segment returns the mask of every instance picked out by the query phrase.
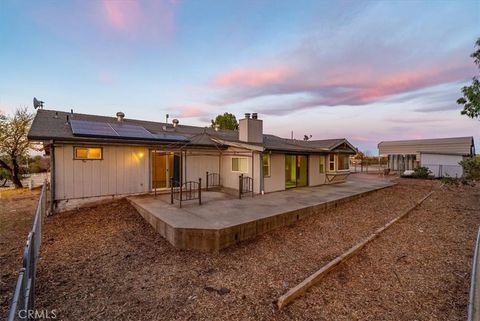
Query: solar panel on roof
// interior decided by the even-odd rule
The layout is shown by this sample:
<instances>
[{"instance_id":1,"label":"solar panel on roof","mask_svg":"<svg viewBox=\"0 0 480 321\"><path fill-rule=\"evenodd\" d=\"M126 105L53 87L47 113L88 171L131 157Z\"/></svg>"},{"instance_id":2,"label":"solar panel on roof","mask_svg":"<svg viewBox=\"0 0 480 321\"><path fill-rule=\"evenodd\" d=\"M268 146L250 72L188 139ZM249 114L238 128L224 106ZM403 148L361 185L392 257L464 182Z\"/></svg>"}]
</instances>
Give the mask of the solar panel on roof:
<instances>
[{"instance_id":1,"label":"solar panel on roof","mask_svg":"<svg viewBox=\"0 0 480 321\"><path fill-rule=\"evenodd\" d=\"M186 141L187 139L183 136L179 135L165 134L152 134L155 138L160 140L177 141Z\"/></svg>"},{"instance_id":2,"label":"solar panel on roof","mask_svg":"<svg viewBox=\"0 0 480 321\"><path fill-rule=\"evenodd\" d=\"M125 124L95 122L78 120L71 120L70 123L74 136L103 137L110 137L122 139L139 139L148 140L171 141L189 141L183 136L179 135L163 134L164 133L156 134L150 132L141 126Z\"/></svg>"},{"instance_id":3,"label":"solar panel on roof","mask_svg":"<svg viewBox=\"0 0 480 321\"><path fill-rule=\"evenodd\" d=\"M149 139L153 139L154 137L152 134L143 127L134 125L131 125L120 123L117 124L113 123L109 125L117 132L117 133L119 137L134 138Z\"/></svg>"},{"instance_id":4,"label":"solar panel on roof","mask_svg":"<svg viewBox=\"0 0 480 321\"><path fill-rule=\"evenodd\" d=\"M93 136L112 137L117 136L116 132L113 129L108 123L92 122L88 121L72 120L70 122L73 134L80 136Z\"/></svg>"}]
</instances>

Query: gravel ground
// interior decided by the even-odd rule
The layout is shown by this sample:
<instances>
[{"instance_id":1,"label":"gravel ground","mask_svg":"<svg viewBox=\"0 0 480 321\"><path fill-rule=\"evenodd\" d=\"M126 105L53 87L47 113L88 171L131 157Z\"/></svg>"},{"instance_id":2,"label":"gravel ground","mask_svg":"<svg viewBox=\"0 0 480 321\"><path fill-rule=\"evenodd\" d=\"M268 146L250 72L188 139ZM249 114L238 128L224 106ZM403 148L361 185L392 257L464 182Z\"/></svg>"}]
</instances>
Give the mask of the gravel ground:
<instances>
[{"instance_id":1,"label":"gravel ground","mask_svg":"<svg viewBox=\"0 0 480 321\"><path fill-rule=\"evenodd\" d=\"M8 308L14 288L17 276L22 264L21 260L25 244L28 234L32 227L35 207L38 201L39 194L39 190L30 191L25 189L21 190L0 190L0 320L6 316Z\"/></svg>"},{"instance_id":2,"label":"gravel ground","mask_svg":"<svg viewBox=\"0 0 480 321\"><path fill-rule=\"evenodd\" d=\"M465 319L471 255L477 227L480 220L478 199L480 189L440 190L407 218L396 224L354 258L329 275L325 280L284 310L278 311L275 304L277 298L333 258L405 210L439 184L434 181L400 180L399 184L342 205L335 209L237 245L216 254L176 250L153 230L125 200L78 211L70 211L47 219L38 282L37 308L56 309L60 319L67 320L273 320L379 320L450 320Z\"/></svg>"}]
</instances>

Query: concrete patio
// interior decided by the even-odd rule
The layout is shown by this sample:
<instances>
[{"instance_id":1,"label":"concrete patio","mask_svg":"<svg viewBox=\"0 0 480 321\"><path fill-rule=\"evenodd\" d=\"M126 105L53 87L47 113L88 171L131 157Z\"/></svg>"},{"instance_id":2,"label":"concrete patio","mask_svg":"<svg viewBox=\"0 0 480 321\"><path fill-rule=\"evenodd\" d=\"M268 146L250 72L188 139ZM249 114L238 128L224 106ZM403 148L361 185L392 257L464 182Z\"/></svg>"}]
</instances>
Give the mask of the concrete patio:
<instances>
[{"instance_id":1,"label":"concrete patio","mask_svg":"<svg viewBox=\"0 0 480 321\"><path fill-rule=\"evenodd\" d=\"M148 222L164 237L173 245L182 249L193 249L211 252L215 252L241 241L246 240L279 227L291 224L303 218L320 213L341 203L360 197L377 190L394 185L395 184L385 179L368 179L352 175L347 182L340 184L298 188L264 195L246 196L241 200L220 191L202 191L202 205L198 205L198 200L183 202L180 209L178 204L170 205L170 194L134 196L127 199Z\"/></svg>"}]
</instances>

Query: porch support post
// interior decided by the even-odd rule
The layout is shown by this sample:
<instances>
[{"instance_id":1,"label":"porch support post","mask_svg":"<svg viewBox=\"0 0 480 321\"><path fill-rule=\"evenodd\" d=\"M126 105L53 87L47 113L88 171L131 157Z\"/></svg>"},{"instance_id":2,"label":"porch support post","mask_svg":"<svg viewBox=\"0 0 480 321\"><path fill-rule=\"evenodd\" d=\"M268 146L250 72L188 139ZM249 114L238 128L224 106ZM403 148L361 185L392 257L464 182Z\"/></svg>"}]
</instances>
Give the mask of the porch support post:
<instances>
[{"instance_id":1,"label":"porch support post","mask_svg":"<svg viewBox=\"0 0 480 321\"><path fill-rule=\"evenodd\" d=\"M156 149L154 149L152 155L152 162L153 168L152 173L153 171L152 183L152 187L154 190L154 194L155 198L157 196L155 182L155 178L156 171L155 173L156 163L156 157L157 153Z\"/></svg>"},{"instance_id":2,"label":"porch support post","mask_svg":"<svg viewBox=\"0 0 480 321\"><path fill-rule=\"evenodd\" d=\"M174 182L173 184L174 180L172 176L170 179L171 198L171 204L175 203L174 202Z\"/></svg>"},{"instance_id":3,"label":"porch support post","mask_svg":"<svg viewBox=\"0 0 480 321\"><path fill-rule=\"evenodd\" d=\"M183 195L182 191L183 183L183 152L184 151L180 150L180 182L179 203L180 209L182 206L182 201Z\"/></svg>"},{"instance_id":4,"label":"porch support post","mask_svg":"<svg viewBox=\"0 0 480 321\"><path fill-rule=\"evenodd\" d=\"M55 166L55 153L54 140L51 140L50 145L50 173L51 177L50 182L50 214L51 216L54 212L55 208L55 187L56 183Z\"/></svg>"},{"instance_id":5,"label":"porch support post","mask_svg":"<svg viewBox=\"0 0 480 321\"><path fill-rule=\"evenodd\" d=\"M252 195L253 197L254 184L253 184L255 169L254 163L255 161L255 152L253 151L251 152L252 166Z\"/></svg>"},{"instance_id":6,"label":"porch support post","mask_svg":"<svg viewBox=\"0 0 480 321\"><path fill-rule=\"evenodd\" d=\"M262 151L260 154L259 152L260 168L260 191L259 189L260 194L264 194L264 178L263 161L263 157L264 153ZM270 162L271 160L271 154L270 157Z\"/></svg>"},{"instance_id":7,"label":"porch support post","mask_svg":"<svg viewBox=\"0 0 480 321\"><path fill-rule=\"evenodd\" d=\"M207 170L206 173L206 191L208 191L209 182L209 178L208 175L209 177L209 173Z\"/></svg>"},{"instance_id":8,"label":"porch support post","mask_svg":"<svg viewBox=\"0 0 480 321\"><path fill-rule=\"evenodd\" d=\"M199 205L203 204L202 203L201 194L202 185L201 182L202 180L203 179L199 178L198 194L199 198Z\"/></svg>"},{"instance_id":9,"label":"porch support post","mask_svg":"<svg viewBox=\"0 0 480 321\"><path fill-rule=\"evenodd\" d=\"M243 183L243 175L242 173L239 177L239 199L241 199L243 186L242 187Z\"/></svg>"}]
</instances>

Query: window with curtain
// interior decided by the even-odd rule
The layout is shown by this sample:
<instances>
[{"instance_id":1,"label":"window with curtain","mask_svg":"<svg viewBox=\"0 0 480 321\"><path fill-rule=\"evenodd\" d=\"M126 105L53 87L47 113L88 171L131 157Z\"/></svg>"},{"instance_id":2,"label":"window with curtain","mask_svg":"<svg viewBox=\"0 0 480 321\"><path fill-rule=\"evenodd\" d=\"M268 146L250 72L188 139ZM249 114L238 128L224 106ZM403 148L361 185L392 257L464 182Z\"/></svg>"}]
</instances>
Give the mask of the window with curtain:
<instances>
[{"instance_id":1,"label":"window with curtain","mask_svg":"<svg viewBox=\"0 0 480 321\"><path fill-rule=\"evenodd\" d=\"M103 152L102 148L98 147L74 147L74 159L85 160L99 160L103 159Z\"/></svg>"},{"instance_id":2,"label":"window with curtain","mask_svg":"<svg viewBox=\"0 0 480 321\"><path fill-rule=\"evenodd\" d=\"M248 171L247 168L247 158L233 157L232 160L232 172L238 172L245 173Z\"/></svg>"},{"instance_id":3,"label":"window with curtain","mask_svg":"<svg viewBox=\"0 0 480 321\"><path fill-rule=\"evenodd\" d=\"M263 164L263 176L266 177L270 177L270 154L264 154L262 158Z\"/></svg>"},{"instance_id":4,"label":"window with curtain","mask_svg":"<svg viewBox=\"0 0 480 321\"><path fill-rule=\"evenodd\" d=\"M339 154L338 157L338 170L348 170L349 168L349 159L350 159L349 155L343 154Z\"/></svg>"}]
</instances>

